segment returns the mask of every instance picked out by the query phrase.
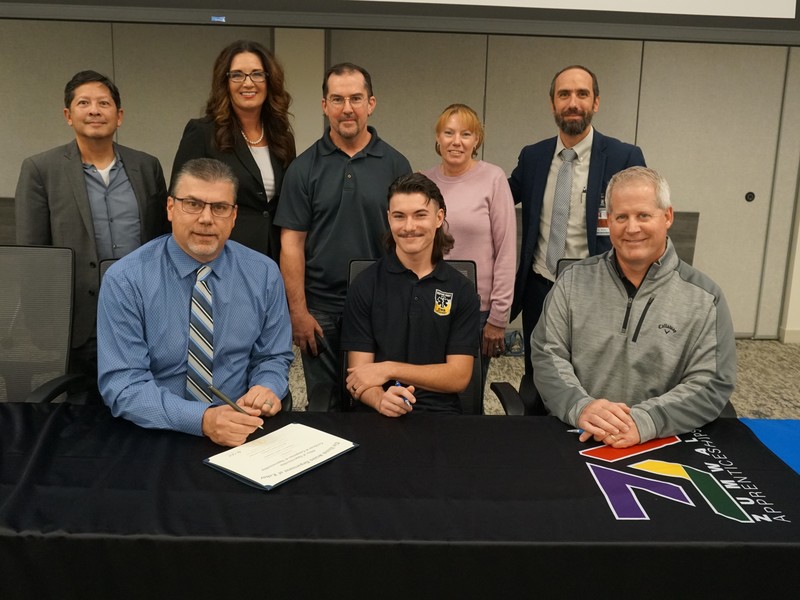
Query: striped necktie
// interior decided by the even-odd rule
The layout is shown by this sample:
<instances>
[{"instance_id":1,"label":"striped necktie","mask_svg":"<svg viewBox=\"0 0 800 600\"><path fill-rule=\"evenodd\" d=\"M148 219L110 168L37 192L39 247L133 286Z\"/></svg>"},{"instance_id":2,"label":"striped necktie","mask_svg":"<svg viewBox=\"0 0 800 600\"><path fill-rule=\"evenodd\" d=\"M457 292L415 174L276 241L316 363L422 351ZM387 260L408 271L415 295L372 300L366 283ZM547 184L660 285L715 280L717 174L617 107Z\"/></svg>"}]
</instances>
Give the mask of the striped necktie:
<instances>
[{"instance_id":1,"label":"striped necktie","mask_svg":"<svg viewBox=\"0 0 800 600\"><path fill-rule=\"evenodd\" d=\"M564 148L559 154L563 162L558 170L553 204L550 230L546 258L546 266L554 276L557 271L557 262L564 256L568 227L571 198L572 194L573 162L577 156L576 150Z\"/></svg>"},{"instance_id":2,"label":"striped necktie","mask_svg":"<svg viewBox=\"0 0 800 600\"><path fill-rule=\"evenodd\" d=\"M206 280L211 271L208 266L204 265L198 268L196 282L192 291L188 353L187 376L187 398L210 403L212 399L208 389L213 382L212 378L213 364L213 326L212 295Z\"/></svg>"}]
</instances>

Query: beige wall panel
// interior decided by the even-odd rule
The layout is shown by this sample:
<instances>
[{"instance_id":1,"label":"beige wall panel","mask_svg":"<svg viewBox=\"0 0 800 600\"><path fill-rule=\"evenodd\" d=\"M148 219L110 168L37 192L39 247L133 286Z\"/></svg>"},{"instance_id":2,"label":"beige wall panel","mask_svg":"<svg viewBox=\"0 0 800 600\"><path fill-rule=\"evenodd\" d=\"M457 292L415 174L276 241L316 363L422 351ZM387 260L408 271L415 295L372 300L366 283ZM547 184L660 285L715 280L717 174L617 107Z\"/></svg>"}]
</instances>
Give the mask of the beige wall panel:
<instances>
[{"instance_id":1,"label":"beige wall panel","mask_svg":"<svg viewBox=\"0 0 800 600\"><path fill-rule=\"evenodd\" d=\"M172 164L184 127L189 119L202 116L209 92L213 62L221 49L229 43L238 39L253 39L271 48L271 28L126 24L114 24L114 55L116 70L116 82L120 88L125 109L125 121L118 135L120 143L151 153L159 158L169 184Z\"/></svg>"},{"instance_id":2,"label":"beige wall panel","mask_svg":"<svg viewBox=\"0 0 800 600\"><path fill-rule=\"evenodd\" d=\"M377 130L381 138L406 155L415 170L425 169L439 163L440 159L434 152L434 123L446 105L457 102L468 104L482 116L485 74L486 36L478 35L353 31L331 31L330 36L330 64L346 61L353 62L366 68L372 76L377 105L370 122Z\"/></svg>"},{"instance_id":3,"label":"beige wall panel","mask_svg":"<svg viewBox=\"0 0 800 600\"><path fill-rule=\"evenodd\" d=\"M276 55L283 65L286 77L286 87L293 99L290 111L293 115L291 119L298 153L302 152L319 138L323 130L325 121L321 109L321 83L325 68L325 34L324 30L299 29L276 29L274 47Z\"/></svg>"},{"instance_id":4,"label":"beige wall panel","mask_svg":"<svg viewBox=\"0 0 800 600\"><path fill-rule=\"evenodd\" d=\"M556 135L557 129L553 119L549 95L550 84L555 73L570 64L583 64L597 75L600 91L600 107L593 123L601 133L632 143L636 143L636 126L642 42L634 41L498 36L489 37L485 160L499 165L509 174L516 165L520 150L525 146ZM644 147L644 154L648 159L648 149Z\"/></svg>"},{"instance_id":5,"label":"beige wall panel","mask_svg":"<svg viewBox=\"0 0 800 600\"><path fill-rule=\"evenodd\" d=\"M13 197L21 163L25 158L74 139L73 133L63 117L63 102L64 86L76 72L87 69L96 70L113 78L111 28L110 24L92 23L0 20L0 92L0 102L4 116L0 121L0 139L4 140L0 148L0 197Z\"/></svg>"},{"instance_id":6,"label":"beige wall panel","mask_svg":"<svg viewBox=\"0 0 800 600\"><path fill-rule=\"evenodd\" d=\"M785 224L789 225L793 220L785 287L784 302L779 337L783 342L800 344L800 176L796 173L800 163L796 149L800 142L800 136L796 135L800 127L800 68L800 48L790 48L790 56L787 81L787 91L784 106L784 119L782 125L782 136L781 150L788 144L787 156L779 155L778 180L775 193L777 199L780 195L782 205L785 199L793 200L794 218L788 217ZM792 186L791 170L795 169L795 180ZM787 170L785 176L783 168Z\"/></svg>"},{"instance_id":7,"label":"beige wall panel","mask_svg":"<svg viewBox=\"0 0 800 600\"><path fill-rule=\"evenodd\" d=\"M774 338L780 331L782 306L781 301L786 284L786 275L791 253L798 250L796 245L791 251L793 214L795 210L800 162L800 137L797 133L800 128L800 48L785 49L788 65L780 124L780 138L777 153L772 203L766 239L765 254L755 336L760 337ZM800 325L800 302L795 316ZM800 327L795 327L800 334Z\"/></svg>"},{"instance_id":8,"label":"beige wall panel","mask_svg":"<svg viewBox=\"0 0 800 600\"><path fill-rule=\"evenodd\" d=\"M786 59L786 48L773 47L645 42L639 127L639 140L649 164L659 170L670 183L676 210L701 212L694 265L714 279L723 289L730 305L737 335L748 336L754 333L773 181ZM744 201L747 192L755 193L755 202Z\"/></svg>"}]
</instances>

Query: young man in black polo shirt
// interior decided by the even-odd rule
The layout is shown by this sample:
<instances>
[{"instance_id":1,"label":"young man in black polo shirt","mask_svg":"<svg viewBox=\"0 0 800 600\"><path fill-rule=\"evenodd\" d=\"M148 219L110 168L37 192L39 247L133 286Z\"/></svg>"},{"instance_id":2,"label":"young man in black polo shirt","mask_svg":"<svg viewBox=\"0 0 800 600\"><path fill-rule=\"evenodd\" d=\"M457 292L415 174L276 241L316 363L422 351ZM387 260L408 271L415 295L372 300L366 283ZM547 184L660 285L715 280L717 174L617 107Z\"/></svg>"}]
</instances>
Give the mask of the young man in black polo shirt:
<instances>
[{"instance_id":1,"label":"young man in black polo shirt","mask_svg":"<svg viewBox=\"0 0 800 600\"><path fill-rule=\"evenodd\" d=\"M347 388L353 397L384 415L398 417L414 410L461 413L457 394L469 385L478 348L479 316L479 300L472 283L442 259L453 246L453 238L446 230L446 207L440 191L432 181L420 173L399 177L389 189L388 219L390 232L386 239L388 254L366 270L353 281L346 300L342 334L342 348L348 352Z\"/></svg>"}]
</instances>

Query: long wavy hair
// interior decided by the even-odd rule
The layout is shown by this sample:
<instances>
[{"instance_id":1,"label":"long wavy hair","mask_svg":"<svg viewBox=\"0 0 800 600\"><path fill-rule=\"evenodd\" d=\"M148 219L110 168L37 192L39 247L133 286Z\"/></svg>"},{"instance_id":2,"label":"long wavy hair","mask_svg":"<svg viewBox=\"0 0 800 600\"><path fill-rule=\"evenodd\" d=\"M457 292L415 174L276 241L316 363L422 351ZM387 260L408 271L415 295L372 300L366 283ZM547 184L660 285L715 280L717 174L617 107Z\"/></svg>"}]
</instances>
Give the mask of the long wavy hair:
<instances>
[{"instance_id":1,"label":"long wavy hair","mask_svg":"<svg viewBox=\"0 0 800 600\"><path fill-rule=\"evenodd\" d=\"M206 116L213 120L216 128L215 141L219 151L233 151L234 139L241 127L232 106L229 92L228 75L233 58L237 55L246 52L259 56L267 74L267 97L261 109L261 117L265 130L265 135L271 151L285 167L296 157L294 134L289 121L289 107L291 103L291 97L284 87L284 75L283 68L271 52L258 42L247 40L238 40L225 47L218 56L213 66L211 91L206 106Z\"/></svg>"}]
</instances>

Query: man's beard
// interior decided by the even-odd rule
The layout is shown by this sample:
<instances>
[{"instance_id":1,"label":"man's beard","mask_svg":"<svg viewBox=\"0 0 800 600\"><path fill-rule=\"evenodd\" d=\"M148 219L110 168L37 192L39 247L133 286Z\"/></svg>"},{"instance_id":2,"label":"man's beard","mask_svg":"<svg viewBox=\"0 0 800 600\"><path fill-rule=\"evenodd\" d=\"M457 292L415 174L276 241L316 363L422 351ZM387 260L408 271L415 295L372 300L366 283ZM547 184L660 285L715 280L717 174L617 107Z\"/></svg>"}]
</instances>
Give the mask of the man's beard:
<instances>
[{"instance_id":1,"label":"man's beard","mask_svg":"<svg viewBox=\"0 0 800 600\"><path fill-rule=\"evenodd\" d=\"M578 120L566 120L562 114L558 113L554 115L557 124L561 131L567 135L573 136L582 134L591 123L593 113L589 112L573 112L575 111L567 113L567 116L576 115L580 115L582 118Z\"/></svg>"}]
</instances>

